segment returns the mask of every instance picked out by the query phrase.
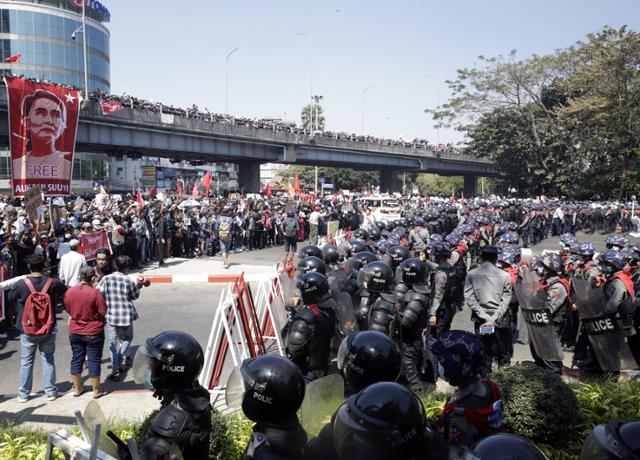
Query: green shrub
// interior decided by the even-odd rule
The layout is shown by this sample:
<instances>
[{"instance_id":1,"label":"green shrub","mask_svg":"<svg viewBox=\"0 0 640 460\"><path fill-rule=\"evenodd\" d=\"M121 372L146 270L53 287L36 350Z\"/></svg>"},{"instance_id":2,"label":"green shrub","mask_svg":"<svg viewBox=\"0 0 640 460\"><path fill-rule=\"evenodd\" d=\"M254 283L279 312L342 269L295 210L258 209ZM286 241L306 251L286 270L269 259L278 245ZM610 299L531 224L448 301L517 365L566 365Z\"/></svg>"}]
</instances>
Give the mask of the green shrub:
<instances>
[{"instance_id":1,"label":"green shrub","mask_svg":"<svg viewBox=\"0 0 640 460\"><path fill-rule=\"evenodd\" d=\"M492 379L501 387L504 398L504 406L505 428L508 432L520 435L538 444L544 444L554 446L560 446L569 438L574 431L580 419L580 409L579 402L569 386L558 376L533 364L522 364L504 368L493 374Z\"/></svg>"}]
</instances>

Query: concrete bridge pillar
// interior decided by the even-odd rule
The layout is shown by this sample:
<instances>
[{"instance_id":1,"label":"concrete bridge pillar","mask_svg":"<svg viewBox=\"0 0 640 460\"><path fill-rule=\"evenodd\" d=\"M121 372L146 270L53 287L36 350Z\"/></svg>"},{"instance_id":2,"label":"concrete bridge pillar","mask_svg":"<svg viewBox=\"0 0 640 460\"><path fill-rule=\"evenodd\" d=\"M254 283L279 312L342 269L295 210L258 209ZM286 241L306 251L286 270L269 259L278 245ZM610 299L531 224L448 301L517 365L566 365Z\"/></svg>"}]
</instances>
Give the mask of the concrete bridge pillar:
<instances>
[{"instance_id":1,"label":"concrete bridge pillar","mask_svg":"<svg viewBox=\"0 0 640 460\"><path fill-rule=\"evenodd\" d=\"M250 161L243 161L238 163L239 167L238 175L239 179L239 187L246 193L259 193L261 189L260 178L260 162Z\"/></svg>"},{"instance_id":2,"label":"concrete bridge pillar","mask_svg":"<svg viewBox=\"0 0 640 460\"><path fill-rule=\"evenodd\" d=\"M394 178L393 170L388 168L386 169L380 169L380 193L393 193L399 190L396 182Z\"/></svg>"},{"instance_id":3,"label":"concrete bridge pillar","mask_svg":"<svg viewBox=\"0 0 640 460\"><path fill-rule=\"evenodd\" d=\"M464 184L463 189L465 198L470 197L468 198L474 197L477 193L477 176L473 175L464 175Z\"/></svg>"}]
</instances>

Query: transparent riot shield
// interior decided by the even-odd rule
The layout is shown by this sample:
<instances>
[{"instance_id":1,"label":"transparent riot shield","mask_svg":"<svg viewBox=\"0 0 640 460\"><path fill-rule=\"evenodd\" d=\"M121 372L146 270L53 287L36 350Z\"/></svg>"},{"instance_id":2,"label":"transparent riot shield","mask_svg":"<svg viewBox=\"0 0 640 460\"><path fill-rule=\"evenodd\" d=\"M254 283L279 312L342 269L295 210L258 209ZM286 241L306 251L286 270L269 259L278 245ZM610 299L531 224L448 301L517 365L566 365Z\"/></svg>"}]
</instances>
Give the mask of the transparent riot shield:
<instances>
[{"instance_id":1,"label":"transparent riot shield","mask_svg":"<svg viewBox=\"0 0 640 460\"><path fill-rule=\"evenodd\" d=\"M351 297L348 293L341 291L332 291L332 297L336 303L335 311L341 338L345 337L351 333L358 330L358 324Z\"/></svg>"},{"instance_id":2,"label":"transparent riot shield","mask_svg":"<svg viewBox=\"0 0 640 460\"><path fill-rule=\"evenodd\" d=\"M342 377L338 374L332 374L316 380L310 383L306 387L305 396L300 411L300 420L301 424L309 436L309 439L316 437L323 427L327 424L331 422L331 417L341 404L345 402L344 389L344 382Z\"/></svg>"},{"instance_id":3,"label":"transparent riot shield","mask_svg":"<svg viewBox=\"0 0 640 460\"><path fill-rule=\"evenodd\" d=\"M617 318L605 314L606 299L602 288L592 286L591 280L573 279L574 293L574 302L577 306L581 324L588 335L589 341L595 353L601 368L606 371L615 372L622 370L630 370L638 368L626 341L625 333L621 328Z\"/></svg>"},{"instance_id":4,"label":"transparent riot shield","mask_svg":"<svg viewBox=\"0 0 640 460\"><path fill-rule=\"evenodd\" d=\"M563 361L563 351L561 346L560 339L556 331L550 311L545 308L546 300L546 293L541 284L538 277L526 268L521 273L522 280L513 287L522 313L521 318L526 322L529 341L533 346L537 354L541 359L549 361Z\"/></svg>"}]
</instances>

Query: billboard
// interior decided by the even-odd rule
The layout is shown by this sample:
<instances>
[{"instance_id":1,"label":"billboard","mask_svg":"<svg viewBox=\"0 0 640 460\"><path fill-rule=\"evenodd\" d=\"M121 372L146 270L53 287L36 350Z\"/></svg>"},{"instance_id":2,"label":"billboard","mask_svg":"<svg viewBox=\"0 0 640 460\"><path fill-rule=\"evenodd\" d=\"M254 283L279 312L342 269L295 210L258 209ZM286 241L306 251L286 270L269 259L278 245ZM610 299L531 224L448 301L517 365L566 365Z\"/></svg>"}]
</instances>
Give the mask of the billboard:
<instances>
[{"instance_id":1,"label":"billboard","mask_svg":"<svg viewBox=\"0 0 640 460\"><path fill-rule=\"evenodd\" d=\"M16 77L4 76L8 94L9 138L12 164L11 171L13 196L22 196L32 186L39 185L45 195L69 195L71 191L71 182L80 102L78 90L35 82Z\"/></svg>"},{"instance_id":2,"label":"billboard","mask_svg":"<svg viewBox=\"0 0 640 460\"><path fill-rule=\"evenodd\" d=\"M157 185L156 178L156 166L142 166L141 169L142 178L141 182L143 187L154 187Z\"/></svg>"}]
</instances>

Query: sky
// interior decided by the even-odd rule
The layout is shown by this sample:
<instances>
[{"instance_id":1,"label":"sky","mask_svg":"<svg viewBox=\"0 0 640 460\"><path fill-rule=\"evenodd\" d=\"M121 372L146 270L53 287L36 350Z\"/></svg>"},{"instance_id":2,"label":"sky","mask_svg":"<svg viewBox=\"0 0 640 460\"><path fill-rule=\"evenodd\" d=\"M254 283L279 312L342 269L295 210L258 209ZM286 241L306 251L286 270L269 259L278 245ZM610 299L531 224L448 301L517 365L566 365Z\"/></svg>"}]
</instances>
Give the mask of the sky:
<instances>
[{"instance_id":1,"label":"sky","mask_svg":"<svg viewBox=\"0 0 640 460\"><path fill-rule=\"evenodd\" d=\"M264 118L282 118L299 122L302 107L310 101L311 92L322 96L327 130L361 133L390 138L425 138L432 142L460 142L464 136L452 130L435 130L431 117L423 111L446 101L449 95L445 80L456 78L456 69L478 65L478 55L495 56L516 49L520 57L549 53L572 44L606 25L617 27L625 25L640 31L640 0L448 0L436 2L429 0L350 0L297 0L228 0L101 0L111 13L111 90L182 107L198 106L220 114L225 111L225 92L226 56L232 49L239 48L229 59L228 74L229 112L237 116Z\"/></svg>"}]
</instances>

